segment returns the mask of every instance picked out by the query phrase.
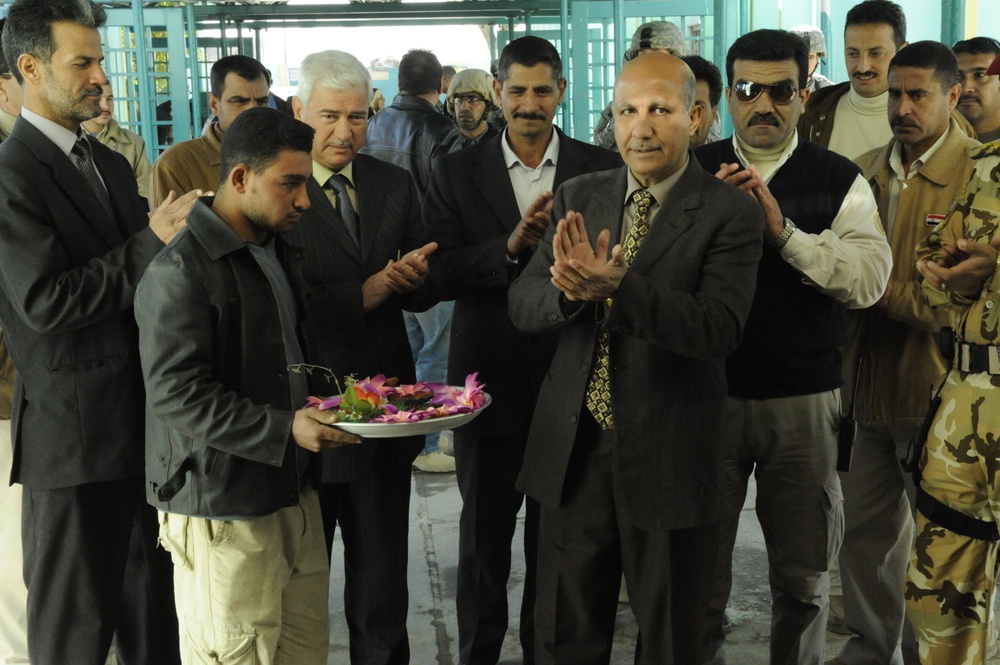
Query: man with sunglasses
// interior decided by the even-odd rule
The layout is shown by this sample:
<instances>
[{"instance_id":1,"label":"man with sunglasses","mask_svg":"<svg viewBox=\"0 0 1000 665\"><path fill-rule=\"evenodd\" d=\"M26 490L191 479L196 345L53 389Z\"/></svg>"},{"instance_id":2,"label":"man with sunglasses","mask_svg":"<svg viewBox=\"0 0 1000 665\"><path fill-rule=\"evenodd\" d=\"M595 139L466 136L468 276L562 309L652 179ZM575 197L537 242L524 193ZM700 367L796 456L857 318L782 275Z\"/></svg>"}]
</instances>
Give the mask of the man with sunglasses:
<instances>
[{"instance_id":1,"label":"man with sunglasses","mask_svg":"<svg viewBox=\"0 0 1000 665\"><path fill-rule=\"evenodd\" d=\"M823 661L828 604L829 566L839 547L843 524L841 491L836 466L842 375L838 348L846 339L845 308L873 306L883 294L892 260L870 188L855 165L836 153L799 139L795 128L803 107L808 66L807 45L797 34L778 30L758 30L738 38L727 53L728 103L736 134L732 138L697 148L695 155L706 170L753 196L765 212L764 252L758 267L755 297L739 348L727 359L729 409L724 471L720 551L709 609L706 656L714 663L724 663L722 617L730 592L732 550L751 472L757 479L757 512L767 543L773 606L770 662L813 664Z\"/></svg>"}]
</instances>

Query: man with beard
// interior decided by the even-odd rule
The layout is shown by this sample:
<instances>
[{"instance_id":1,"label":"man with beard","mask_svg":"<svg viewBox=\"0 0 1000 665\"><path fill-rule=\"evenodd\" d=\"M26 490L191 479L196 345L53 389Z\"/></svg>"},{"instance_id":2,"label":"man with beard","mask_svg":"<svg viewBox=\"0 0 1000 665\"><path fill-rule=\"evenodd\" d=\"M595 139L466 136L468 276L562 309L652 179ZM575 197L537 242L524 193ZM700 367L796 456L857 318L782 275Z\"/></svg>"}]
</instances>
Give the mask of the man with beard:
<instances>
[{"instance_id":1,"label":"man with beard","mask_svg":"<svg viewBox=\"0 0 1000 665\"><path fill-rule=\"evenodd\" d=\"M962 79L962 89L957 110L968 120L975 130L977 139L984 144L1000 139L1000 76L989 73L991 66L1000 55L1000 44L994 39L986 37L977 37L957 42L952 49L958 58L959 68Z\"/></svg>"},{"instance_id":2,"label":"man with beard","mask_svg":"<svg viewBox=\"0 0 1000 665\"><path fill-rule=\"evenodd\" d=\"M492 112L499 107L500 102L494 89L494 78L486 72L476 69L466 69L456 74L452 79L451 84L447 91L448 112L456 119L462 138L458 144L463 148L490 139L498 133L496 128L486 120Z\"/></svg>"},{"instance_id":3,"label":"man with beard","mask_svg":"<svg viewBox=\"0 0 1000 665\"><path fill-rule=\"evenodd\" d=\"M175 200L170 196L150 217L127 162L83 132L79 124L98 115L102 83L106 80L99 30L106 17L101 6L86 0L19 0L11 4L3 36L4 56L24 90L23 108L10 136L0 145L0 320L13 364L19 371L13 401L14 462L10 479L23 485L23 539L30 661L37 665L103 665L116 632L118 658L128 664L178 663L176 615L172 606L169 557L156 549L156 513L144 502L143 449L145 404L133 307L135 287L148 264L182 227L197 192Z\"/></svg>"},{"instance_id":4,"label":"man with beard","mask_svg":"<svg viewBox=\"0 0 1000 665\"><path fill-rule=\"evenodd\" d=\"M729 407L725 457L720 552L710 604L706 657L714 663L724 663L722 618L731 587L732 551L751 473L757 480L756 510L767 544L772 603L771 663L819 663L824 659L830 565L839 549L843 525L841 490L836 468L842 378L839 348L846 340L845 309L873 306L884 293L892 260L870 187L856 166L840 155L798 138L796 127L804 103L808 64L807 44L793 32L760 29L738 38L726 55L727 99L735 130L732 138L703 146L694 152L702 167L754 196L765 213L764 252L758 267L755 297L740 345L727 359Z\"/></svg>"},{"instance_id":5,"label":"man with beard","mask_svg":"<svg viewBox=\"0 0 1000 665\"><path fill-rule=\"evenodd\" d=\"M300 339L308 337L309 316L302 311L307 287L302 274L303 250L277 237L295 225L309 206L306 184L311 176L312 128L276 110L261 108L239 115L221 142L222 179L216 196L203 198L191 209L185 231L150 264L137 288L135 309L149 413L146 438L148 501L159 510L160 542L172 555L183 662L192 664L216 661L215 653L239 662L326 665L329 655L328 585L329 567L313 470L315 452L361 441L334 427L336 413L303 406L309 393L306 375L286 368L305 362Z\"/></svg>"},{"instance_id":6,"label":"man with beard","mask_svg":"<svg viewBox=\"0 0 1000 665\"><path fill-rule=\"evenodd\" d=\"M876 198L895 259L886 291L874 307L848 312L850 340L845 355L845 385L857 385L855 400L859 425L850 471L841 475L844 497L845 531L840 557L846 628L852 633L831 665L863 665L876 662L916 665L918 658L911 630L904 631L903 587L913 533L914 483L897 461L906 457L909 442L917 435L927 409L929 389L945 372L945 363L938 346L938 331L952 322L946 311L930 309L922 298L920 277L913 259L914 247L940 224L970 177L974 163L968 154L979 144L965 134L951 115L959 96L958 62L945 44L925 40L905 46L890 62L888 119L895 138L887 146L862 155L857 161Z\"/></svg>"},{"instance_id":7,"label":"man with beard","mask_svg":"<svg viewBox=\"0 0 1000 665\"><path fill-rule=\"evenodd\" d=\"M845 59L850 81L819 89L808 97L808 103L799 120L798 131L803 140L809 140L851 159L885 144L892 136L886 117L888 98L887 70L890 60L906 43L906 19L901 7L890 0L866 0L848 10L844 33Z\"/></svg>"},{"instance_id":8,"label":"man with beard","mask_svg":"<svg viewBox=\"0 0 1000 665\"><path fill-rule=\"evenodd\" d=\"M17 483L0 487L0 559L6 563L0 573L0 653L5 654L10 662L28 662L25 607L27 598L24 584L21 533L21 503L22 489ZM0 328L0 479L9 478L12 464L12 453L10 420L13 394L16 374ZM21 111L23 95L20 85L0 51L0 140L5 140L10 134ZM1 33L6 20L0 20Z\"/></svg>"}]
</instances>

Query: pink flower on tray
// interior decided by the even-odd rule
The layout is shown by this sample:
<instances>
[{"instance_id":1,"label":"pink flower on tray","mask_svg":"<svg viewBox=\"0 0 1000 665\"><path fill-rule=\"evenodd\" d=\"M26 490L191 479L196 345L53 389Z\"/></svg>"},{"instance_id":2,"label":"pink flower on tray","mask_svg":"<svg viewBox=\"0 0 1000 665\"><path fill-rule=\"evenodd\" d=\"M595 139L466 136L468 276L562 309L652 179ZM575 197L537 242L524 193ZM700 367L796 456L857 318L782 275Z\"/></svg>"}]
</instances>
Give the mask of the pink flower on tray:
<instances>
[{"instance_id":1,"label":"pink flower on tray","mask_svg":"<svg viewBox=\"0 0 1000 665\"><path fill-rule=\"evenodd\" d=\"M486 399L483 392L484 384L477 383L478 372L467 375L464 389L448 386L442 391L436 394L432 402L448 409L448 414L465 413L480 409L485 405Z\"/></svg>"},{"instance_id":2,"label":"pink flower on tray","mask_svg":"<svg viewBox=\"0 0 1000 665\"><path fill-rule=\"evenodd\" d=\"M307 397L307 406L317 408L321 410L327 410L335 408L339 406L343 399L340 395L320 399L314 396Z\"/></svg>"},{"instance_id":3,"label":"pink flower on tray","mask_svg":"<svg viewBox=\"0 0 1000 665\"><path fill-rule=\"evenodd\" d=\"M306 405L324 410L338 409L342 421L361 423L408 423L472 412L483 408L486 403L483 384L477 382L478 372L468 376L463 387L421 382L411 384L397 385L398 379L388 379L382 374L360 380L349 377L345 378L346 388L342 395L324 398L308 397Z\"/></svg>"}]
</instances>

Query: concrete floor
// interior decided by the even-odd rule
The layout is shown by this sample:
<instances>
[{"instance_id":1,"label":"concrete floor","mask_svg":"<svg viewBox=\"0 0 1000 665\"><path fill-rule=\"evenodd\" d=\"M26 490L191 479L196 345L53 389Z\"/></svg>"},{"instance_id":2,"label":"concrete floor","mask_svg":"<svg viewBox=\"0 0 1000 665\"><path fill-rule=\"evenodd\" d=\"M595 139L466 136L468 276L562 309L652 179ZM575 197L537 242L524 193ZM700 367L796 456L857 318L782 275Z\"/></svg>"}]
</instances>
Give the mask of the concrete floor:
<instances>
[{"instance_id":1,"label":"concrete floor","mask_svg":"<svg viewBox=\"0 0 1000 665\"><path fill-rule=\"evenodd\" d=\"M458 663L457 628L454 602L458 551L458 526L461 502L454 474L429 474L414 471L412 493L409 569L410 610L408 624L411 649L411 662L415 665L454 665ZM756 488L751 484L734 554L734 588L728 612L734 624L726 645L727 661L733 665L766 665L768 660L769 613L770 603L763 538L752 507ZM343 572L339 552L335 550L331 575L331 603L332 641L329 665L349 664L347 629L343 611ZM611 662L615 665L632 665L636 627L630 608L622 605L618 614L618 628ZM517 636L517 617L514 613L502 653L501 665L514 665L522 662ZM510 607L518 608L524 573L523 557L515 555L510 585ZM827 658L835 656L845 638L828 633Z\"/></svg>"}]
</instances>

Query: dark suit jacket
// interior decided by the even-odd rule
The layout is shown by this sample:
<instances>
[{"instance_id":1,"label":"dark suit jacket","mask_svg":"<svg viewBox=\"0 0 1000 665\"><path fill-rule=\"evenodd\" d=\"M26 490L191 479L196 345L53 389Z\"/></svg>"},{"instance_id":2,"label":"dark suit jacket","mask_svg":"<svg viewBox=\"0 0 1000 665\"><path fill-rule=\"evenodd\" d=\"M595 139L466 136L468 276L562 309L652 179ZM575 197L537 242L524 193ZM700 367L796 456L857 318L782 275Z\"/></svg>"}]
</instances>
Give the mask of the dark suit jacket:
<instances>
[{"instance_id":1,"label":"dark suit jacket","mask_svg":"<svg viewBox=\"0 0 1000 665\"><path fill-rule=\"evenodd\" d=\"M558 331L558 347L539 395L518 488L547 505L559 505L585 396L598 331L601 326L611 334L610 354L612 407L615 418L615 490L636 527L647 529L677 529L703 525L718 518L727 388L724 359L740 342L742 327L750 309L762 243L763 212L747 195L705 173L690 153L688 167L662 205L609 307L568 303L550 280L549 268L553 261L550 233L510 292L510 314L517 328L532 333ZM582 212L590 239L606 227L619 239L628 173L623 169L582 176L566 183L555 193L554 219L571 209Z\"/></svg>"},{"instance_id":2,"label":"dark suit jacket","mask_svg":"<svg viewBox=\"0 0 1000 665\"><path fill-rule=\"evenodd\" d=\"M139 197L134 177L126 159L91 139L94 162L107 186L116 213L111 220L71 159L22 117L0 149L0 317L12 359L18 370L12 422L15 452L12 479L32 487L51 488L136 476L143 471L144 393L138 357L137 329L131 312L135 288L148 263L164 245L148 227L146 202Z\"/></svg>"},{"instance_id":3,"label":"dark suit jacket","mask_svg":"<svg viewBox=\"0 0 1000 665\"><path fill-rule=\"evenodd\" d=\"M303 248L304 274L309 287L306 307L318 334L307 336L304 352L307 362L332 369L339 379L353 373L359 378L382 373L406 383L416 382L415 371L402 313L403 307L419 312L431 304L424 289L404 297L392 296L372 311L363 312L362 285L367 278L386 267L387 261L424 244L417 194L412 177L404 169L360 153L353 160L353 175L357 190L361 250L352 241L337 210L332 206L321 187L311 178L307 185L311 207L286 236L290 244ZM409 464L422 448L423 436L403 439L370 440L361 445L325 451L322 456L323 480L329 482L348 482L365 474L377 456ZM315 371L310 378L312 394L329 395L338 393L336 384L324 381Z\"/></svg>"},{"instance_id":4,"label":"dark suit jacket","mask_svg":"<svg viewBox=\"0 0 1000 665\"><path fill-rule=\"evenodd\" d=\"M431 257L435 294L442 300L456 300L452 328L448 375L450 384L463 384L467 374L477 372L495 401L471 426L498 436L519 431L530 417L534 399L555 345L554 335L524 334L515 329L508 316L507 289L532 256L526 251L514 267L506 264L506 240L521 218L501 148L502 135L436 160L423 207L424 221L440 249ZM581 174L615 168L622 164L619 155L572 139L560 133L560 147L554 186Z\"/></svg>"}]
</instances>

